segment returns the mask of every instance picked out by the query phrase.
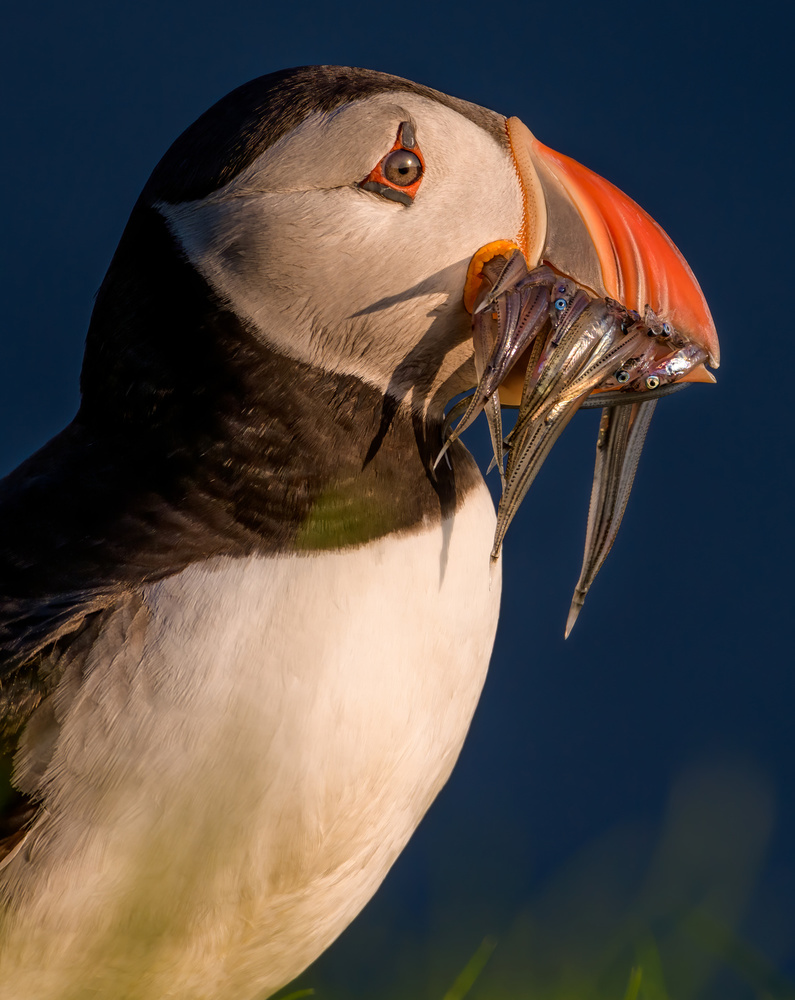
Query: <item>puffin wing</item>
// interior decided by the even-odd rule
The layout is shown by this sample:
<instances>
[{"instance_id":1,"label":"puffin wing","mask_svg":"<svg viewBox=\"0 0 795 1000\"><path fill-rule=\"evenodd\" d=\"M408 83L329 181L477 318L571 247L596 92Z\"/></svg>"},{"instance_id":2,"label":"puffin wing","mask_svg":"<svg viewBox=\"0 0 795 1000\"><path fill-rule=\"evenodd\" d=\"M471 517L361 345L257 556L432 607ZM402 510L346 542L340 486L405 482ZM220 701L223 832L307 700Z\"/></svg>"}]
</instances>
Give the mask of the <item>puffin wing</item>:
<instances>
[{"instance_id":1,"label":"puffin wing","mask_svg":"<svg viewBox=\"0 0 795 1000\"><path fill-rule=\"evenodd\" d=\"M103 626L117 612L140 602L144 584L178 573L192 562L220 553L234 554L242 548L240 539L231 540L221 517L210 518L207 498L189 483L154 483L145 473L145 462L122 445L75 421L0 483L0 748L12 749L32 711L57 683L66 657L87 656L107 630ZM124 643L126 630L116 628L102 641ZM169 494L179 491L188 496L181 509Z\"/></svg>"},{"instance_id":2,"label":"puffin wing","mask_svg":"<svg viewBox=\"0 0 795 1000\"><path fill-rule=\"evenodd\" d=\"M243 546L231 542L221 517L207 517L208 502L202 491L181 482L180 487L189 497L182 510L142 472L144 463L129 449L76 421L0 482L0 758L16 751L24 729L24 764L18 755L13 788L0 803L0 864L21 840L37 814L37 788L52 746L52 725L24 727L68 670L81 677L91 662L103 662L141 646L149 618L142 592L145 584L177 573L190 563L224 551L233 554Z\"/></svg>"}]
</instances>

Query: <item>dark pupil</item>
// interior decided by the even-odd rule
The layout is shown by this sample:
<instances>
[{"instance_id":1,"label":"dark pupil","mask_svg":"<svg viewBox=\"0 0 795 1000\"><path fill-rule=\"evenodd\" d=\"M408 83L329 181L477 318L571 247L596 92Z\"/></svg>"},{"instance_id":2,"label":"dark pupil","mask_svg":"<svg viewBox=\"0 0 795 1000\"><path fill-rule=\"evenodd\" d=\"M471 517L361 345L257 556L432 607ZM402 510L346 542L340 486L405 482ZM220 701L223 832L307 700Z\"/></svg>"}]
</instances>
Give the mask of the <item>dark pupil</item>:
<instances>
[{"instance_id":1,"label":"dark pupil","mask_svg":"<svg viewBox=\"0 0 795 1000\"><path fill-rule=\"evenodd\" d=\"M422 172L422 165L417 155L407 149L398 149L391 152L384 160L382 169L384 177L391 183L400 186L409 186L419 178Z\"/></svg>"}]
</instances>

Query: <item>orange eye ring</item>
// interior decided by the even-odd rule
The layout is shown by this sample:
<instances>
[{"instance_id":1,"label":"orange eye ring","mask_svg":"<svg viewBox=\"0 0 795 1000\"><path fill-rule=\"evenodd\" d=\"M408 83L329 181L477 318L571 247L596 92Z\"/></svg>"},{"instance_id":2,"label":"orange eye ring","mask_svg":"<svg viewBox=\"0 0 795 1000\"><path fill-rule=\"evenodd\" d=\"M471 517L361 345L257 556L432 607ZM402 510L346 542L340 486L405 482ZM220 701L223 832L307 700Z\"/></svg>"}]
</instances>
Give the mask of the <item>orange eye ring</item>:
<instances>
[{"instance_id":1,"label":"orange eye ring","mask_svg":"<svg viewBox=\"0 0 795 1000\"><path fill-rule=\"evenodd\" d=\"M413 123L403 122L399 127L397 137L393 146L364 180L357 185L362 189L373 192L408 206L412 204L424 176L425 162L416 140ZM394 157L396 153L405 154L401 157Z\"/></svg>"}]
</instances>

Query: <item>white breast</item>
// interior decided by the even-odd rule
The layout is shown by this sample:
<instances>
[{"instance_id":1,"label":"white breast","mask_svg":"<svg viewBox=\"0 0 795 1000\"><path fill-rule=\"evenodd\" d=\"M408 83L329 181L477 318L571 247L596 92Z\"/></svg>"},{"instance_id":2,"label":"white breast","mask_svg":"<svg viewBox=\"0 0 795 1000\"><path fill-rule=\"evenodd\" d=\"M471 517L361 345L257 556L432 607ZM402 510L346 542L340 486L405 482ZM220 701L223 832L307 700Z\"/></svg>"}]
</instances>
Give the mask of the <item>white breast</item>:
<instances>
[{"instance_id":1,"label":"white breast","mask_svg":"<svg viewBox=\"0 0 795 1000\"><path fill-rule=\"evenodd\" d=\"M222 559L196 566L151 587L146 595L152 617L133 671L127 655L89 674L63 725L58 794L78 804L68 821L42 819L0 876L23 899L19 912L2 927L6 942L0 997L51 1000L90 993L98 998L230 998L268 995L293 978L337 936L372 895L451 771L464 739L483 683L497 623L501 569L488 563L495 517L486 486L474 491L454 519L415 534L392 536L355 550L298 557Z\"/></svg>"}]
</instances>

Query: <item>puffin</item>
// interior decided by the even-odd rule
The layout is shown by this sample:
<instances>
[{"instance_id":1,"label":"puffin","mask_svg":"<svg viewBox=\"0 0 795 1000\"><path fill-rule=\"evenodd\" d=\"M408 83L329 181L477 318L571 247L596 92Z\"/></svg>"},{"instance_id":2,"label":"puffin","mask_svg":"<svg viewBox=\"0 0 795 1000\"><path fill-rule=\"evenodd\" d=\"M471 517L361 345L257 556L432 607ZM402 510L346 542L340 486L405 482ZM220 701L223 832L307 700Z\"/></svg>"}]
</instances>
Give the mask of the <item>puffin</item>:
<instances>
[{"instance_id":1,"label":"puffin","mask_svg":"<svg viewBox=\"0 0 795 1000\"><path fill-rule=\"evenodd\" d=\"M285 70L248 82L215 104L179 137L156 166L132 212L96 299L86 339L79 409L71 424L0 483L0 737L14 770L0 829L0 1000L55 1000L80 995L102 1000L244 1000L276 993L324 951L370 899L452 771L477 704L491 655L500 604L501 556L492 552L497 517L482 472L445 422L448 405L479 382L473 355L473 288L504 247L634 311L649 306L684 330L715 366L718 339L699 285L670 239L633 201L584 167L542 145L521 122L400 78L368 70L325 66Z\"/></svg>"}]
</instances>

